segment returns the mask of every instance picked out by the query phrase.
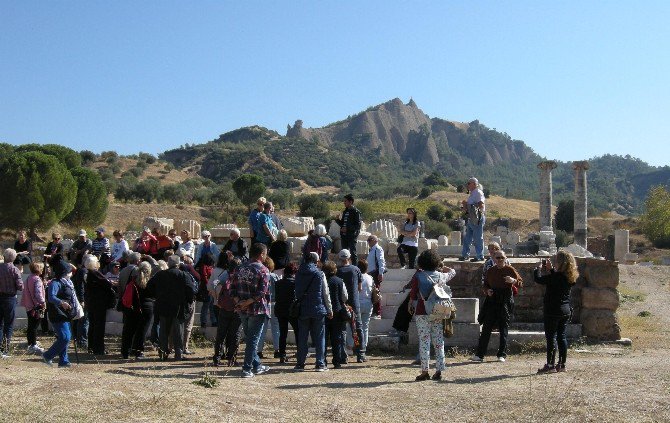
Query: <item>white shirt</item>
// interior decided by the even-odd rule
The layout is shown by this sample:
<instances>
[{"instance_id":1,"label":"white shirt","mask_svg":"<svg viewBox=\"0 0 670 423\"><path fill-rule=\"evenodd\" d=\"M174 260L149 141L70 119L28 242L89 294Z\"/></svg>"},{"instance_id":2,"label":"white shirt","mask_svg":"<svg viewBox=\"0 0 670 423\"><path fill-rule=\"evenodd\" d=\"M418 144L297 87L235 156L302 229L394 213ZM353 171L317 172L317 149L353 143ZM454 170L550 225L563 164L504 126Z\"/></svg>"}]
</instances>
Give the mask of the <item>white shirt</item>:
<instances>
[{"instance_id":1,"label":"white shirt","mask_svg":"<svg viewBox=\"0 0 670 423\"><path fill-rule=\"evenodd\" d=\"M386 269L385 263L384 252L377 242L373 247L371 247L367 257L368 269L368 274L376 270L382 275ZM380 269L376 269L378 264Z\"/></svg>"},{"instance_id":2,"label":"white shirt","mask_svg":"<svg viewBox=\"0 0 670 423\"><path fill-rule=\"evenodd\" d=\"M111 251L111 257L113 261L117 261L121 260L122 257L124 252L129 250L129 247L127 241L123 238L120 242L116 242L112 244Z\"/></svg>"},{"instance_id":3,"label":"white shirt","mask_svg":"<svg viewBox=\"0 0 670 423\"><path fill-rule=\"evenodd\" d=\"M372 287L374 283L372 277L368 274L363 274L362 283L362 290L359 294L359 300L361 304L371 304L372 301L371 298Z\"/></svg>"},{"instance_id":4,"label":"white shirt","mask_svg":"<svg viewBox=\"0 0 670 423\"><path fill-rule=\"evenodd\" d=\"M484 207L482 209L483 212L485 210L485 197L483 192L481 189L477 188L471 192L467 200L468 205L469 204L476 204L480 202L484 203Z\"/></svg>"}]
</instances>

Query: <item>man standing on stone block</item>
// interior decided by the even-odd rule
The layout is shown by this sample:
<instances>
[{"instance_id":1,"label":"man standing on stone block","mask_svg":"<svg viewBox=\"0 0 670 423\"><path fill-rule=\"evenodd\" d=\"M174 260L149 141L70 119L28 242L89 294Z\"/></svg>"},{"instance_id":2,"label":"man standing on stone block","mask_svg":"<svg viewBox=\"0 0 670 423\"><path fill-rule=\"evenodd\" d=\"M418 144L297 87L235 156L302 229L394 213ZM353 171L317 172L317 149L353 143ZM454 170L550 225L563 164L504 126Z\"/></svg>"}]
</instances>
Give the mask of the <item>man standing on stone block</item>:
<instances>
[{"instance_id":1,"label":"man standing on stone block","mask_svg":"<svg viewBox=\"0 0 670 423\"><path fill-rule=\"evenodd\" d=\"M370 235L367 240L369 247L369 253L367 258L368 268L368 273L373 279L375 285L379 290L383 280L383 276L386 271L386 264L383 250L379 244L377 236L373 235ZM375 319L381 319L381 302L374 303L372 313Z\"/></svg>"},{"instance_id":2,"label":"man standing on stone block","mask_svg":"<svg viewBox=\"0 0 670 423\"><path fill-rule=\"evenodd\" d=\"M360 232L362 219L360 211L354 206L354 198L350 193L344 196L344 203L345 209L339 218L334 220L340 227L342 249L348 249L351 255L351 263L357 263L357 253L356 248L357 238Z\"/></svg>"},{"instance_id":3,"label":"man standing on stone block","mask_svg":"<svg viewBox=\"0 0 670 423\"><path fill-rule=\"evenodd\" d=\"M467 200L462 200L462 208L466 214L465 236L462 251L462 255L459 260L464 261L468 259L470 254L470 247L474 242L476 257L470 260L475 262L484 260L484 244L483 231L485 223L485 197L477 178L472 177L468 180L467 187L470 194Z\"/></svg>"},{"instance_id":4,"label":"man standing on stone block","mask_svg":"<svg viewBox=\"0 0 670 423\"><path fill-rule=\"evenodd\" d=\"M251 240L251 246L256 242L256 236L255 232L258 219L260 214L262 214L264 210L264 206L267 201L265 197L259 197L257 201L257 207L251 211L248 220L249 227Z\"/></svg>"}]
</instances>

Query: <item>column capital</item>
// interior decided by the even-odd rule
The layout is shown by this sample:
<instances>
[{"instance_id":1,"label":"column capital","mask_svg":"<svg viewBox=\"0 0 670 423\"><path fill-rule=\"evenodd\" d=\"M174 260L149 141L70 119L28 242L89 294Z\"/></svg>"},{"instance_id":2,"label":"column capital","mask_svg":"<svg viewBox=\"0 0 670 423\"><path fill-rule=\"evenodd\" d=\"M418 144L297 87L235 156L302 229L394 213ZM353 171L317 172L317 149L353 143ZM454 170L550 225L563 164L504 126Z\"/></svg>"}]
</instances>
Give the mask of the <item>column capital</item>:
<instances>
[{"instance_id":1,"label":"column capital","mask_svg":"<svg viewBox=\"0 0 670 423\"><path fill-rule=\"evenodd\" d=\"M537 166L538 168L543 170L548 171L555 169L557 167L557 163L556 162L552 160L547 160L549 161L544 161L539 163Z\"/></svg>"},{"instance_id":2,"label":"column capital","mask_svg":"<svg viewBox=\"0 0 670 423\"><path fill-rule=\"evenodd\" d=\"M573 161L572 163L574 171L575 170L588 170L590 166L588 161Z\"/></svg>"}]
</instances>

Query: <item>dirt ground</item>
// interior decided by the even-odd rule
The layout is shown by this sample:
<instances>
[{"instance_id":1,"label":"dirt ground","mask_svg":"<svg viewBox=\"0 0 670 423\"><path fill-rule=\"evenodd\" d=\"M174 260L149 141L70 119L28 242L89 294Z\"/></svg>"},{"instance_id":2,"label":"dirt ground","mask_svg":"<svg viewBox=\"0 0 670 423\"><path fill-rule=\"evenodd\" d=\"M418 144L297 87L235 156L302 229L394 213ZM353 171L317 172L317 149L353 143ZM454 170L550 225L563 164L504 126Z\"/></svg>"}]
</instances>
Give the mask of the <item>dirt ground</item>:
<instances>
[{"instance_id":1,"label":"dirt ground","mask_svg":"<svg viewBox=\"0 0 670 423\"><path fill-rule=\"evenodd\" d=\"M211 368L206 357L212 350L198 347L196 357L192 361L159 363L152 352L144 362L124 361L116 356L98 363L89 355L82 355L82 363L66 370L49 368L32 356L16 354L0 363L0 421L177 421L317 421L487 421L670 422L670 349L668 325L670 321L670 269L659 267L621 266L621 291L623 300L619 311L623 336L633 338L633 346L575 344L570 347L567 373L537 376L534 371L545 362L541 351L511 354L506 364L490 360L481 364L468 362L465 350L449 358L442 382L413 382L419 368L409 364L415 351L393 356L372 353L369 363L349 365L338 371L293 373L290 366L279 366L274 359L265 360L273 368L268 374L249 379L239 379L239 368ZM212 389L193 384L207 375L219 384ZM648 317L637 316L646 310Z\"/></svg>"}]
</instances>

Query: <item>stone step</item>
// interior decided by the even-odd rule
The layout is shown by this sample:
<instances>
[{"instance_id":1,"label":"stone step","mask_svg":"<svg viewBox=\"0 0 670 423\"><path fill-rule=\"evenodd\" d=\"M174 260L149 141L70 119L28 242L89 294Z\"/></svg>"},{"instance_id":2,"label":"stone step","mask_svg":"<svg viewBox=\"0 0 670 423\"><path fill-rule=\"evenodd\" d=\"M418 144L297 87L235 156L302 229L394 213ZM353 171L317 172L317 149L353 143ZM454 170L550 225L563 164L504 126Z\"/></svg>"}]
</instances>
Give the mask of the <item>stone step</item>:
<instances>
[{"instance_id":1,"label":"stone step","mask_svg":"<svg viewBox=\"0 0 670 423\"><path fill-rule=\"evenodd\" d=\"M518 322L510 324L510 330L518 331L535 332L539 332L544 333L544 323L530 323ZM582 324L568 324L566 330L566 335L568 339L579 339L582 335Z\"/></svg>"}]
</instances>

